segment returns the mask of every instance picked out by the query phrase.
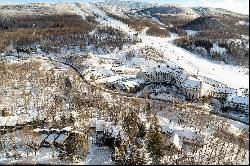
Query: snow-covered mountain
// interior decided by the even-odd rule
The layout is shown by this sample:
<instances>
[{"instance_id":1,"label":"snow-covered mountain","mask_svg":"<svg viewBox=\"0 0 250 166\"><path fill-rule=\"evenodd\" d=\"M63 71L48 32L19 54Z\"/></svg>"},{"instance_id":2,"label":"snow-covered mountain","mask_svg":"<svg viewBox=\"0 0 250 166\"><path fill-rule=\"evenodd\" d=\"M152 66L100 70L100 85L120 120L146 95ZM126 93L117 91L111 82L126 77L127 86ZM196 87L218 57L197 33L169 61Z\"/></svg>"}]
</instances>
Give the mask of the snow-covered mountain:
<instances>
[{"instance_id":1,"label":"snow-covered mountain","mask_svg":"<svg viewBox=\"0 0 250 166\"><path fill-rule=\"evenodd\" d=\"M84 32L89 32L88 37L85 35L85 38L75 36L69 38L70 32L60 37L58 33L49 31L52 34L46 39L42 39L47 41L53 39L65 38L62 42L53 49L47 47L44 41L41 43L41 38L37 39L38 41L34 43L41 46L44 51L55 50L59 51L61 46L66 42L69 45L80 45L80 50L85 51L104 49L108 53L112 52L115 48L121 49L127 45L135 42L131 35L139 32L140 39L145 46L150 41L173 41L173 38L163 38L159 39L153 36L145 36L145 32L148 34L158 35L161 33L178 33L180 37L174 38L174 43L192 52L187 52L176 46L168 45L162 47L163 48L156 47L158 44L152 46L162 50L162 48L167 51L164 55L166 58L173 54L173 59L169 59L177 64L189 63L196 72L201 70L200 63L196 64L196 58L191 61L185 57L192 57L203 56L203 58L198 58L197 62L203 61L209 64L206 69L204 67L204 72L209 73L213 71L220 70L224 65L214 61L214 60L236 65L243 63L247 57L248 49L247 44L249 39L247 37L248 27L237 23L244 20L247 21L248 17L241 15L238 16L225 10L220 9L200 8L192 8L170 5L165 5L149 7L149 4L136 2L111 1L107 1L103 3L93 4L41 4L13 6L2 6L0 12L7 14L11 11L16 11L16 17L11 17L13 21L18 20L26 19L28 20L14 25L12 21L4 21L9 17L1 14L1 29L31 28L32 33L47 33L43 31L39 32L39 29L47 26L50 28L64 28L66 31L69 26L76 24L81 25L81 30L74 26L72 33L82 33L84 28ZM124 5L131 9L135 7L141 10L135 12L131 11L129 13L120 11L116 13L116 9L112 6L119 6ZM28 19L19 15L19 11L33 12L39 13L37 17L32 16ZM217 44L227 51L221 52L216 52L212 45ZM19 39L19 41L12 40L12 47L20 47L20 43L27 44ZM114 32L107 29L101 29L100 26L110 26ZM187 35L186 30L191 30L195 31L194 35ZM82 44L73 42L78 38L84 41ZM104 41L110 38L109 46L105 47L108 43ZM204 52L198 52L197 48L203 48ZM221 82L222 77L215 76L217 80ZM44 16L45 23L38 21ZM111 41L116 38L122 43ZM32 30L32 24L36 24L35 30ZM98 34L104 37L92 38ZM93 45L87 48L83 43ZM66 19L57 20L56 17L61 18L65 17ZM235 40L241 40L239 46ZM172 53L169 52L169 48L173 49ZM183 19L184 14L188 19ZM57 8L56 12L50 12ZM71 22L72 19L72 25L66 25ZM139 12L144 15L138 16ZM232 66L226 66L225 73L227 68ZM110 6L113 10L108 10ZM238 66L234 68L238 71ZM51 18L54 22L50 22ZM171 23L171 27L167 26ZM215 57L215 52L218 53ZM87 42L86 37L89 38ZM95 44L97 41L98 45ZM219 72L213 73L218 74Z\"/></svg>"},{"instance_id":2,"label":"snow-covered mountain","mask_svg":"<svg viewBox=\"0 0 250 166\"><path fill-rule=\"evenodd\" d=\"M127 1L111 0L106 0L103 2L98 2L97 4L110 7L126 11L131 10L139 10L145 8L147 8L153 6L153 4L144 2L132 1Z\"/></svg>"},{"instance_id":3,"label":"snow-covered mountain","mask_svg":"<svg viewBox=\"0 0 250 166\"><path fill-rule=\"evenodd\" d=\"M192 7L191 9L195 12L200 15L205 15L203 16L208 15L232 15L240 17L242 17L247 16L239 13L237 13L233 12L226 9L219 8L203 7Z\"/></svg>"},{"instance_id":4,"label":"snow-covered mountain","mask_svg":"<svg viewBox=\"0 0 250 166\"><path fill-rule=\"evenodd\" d=\"M155 145L155 134L159 140L164 139L161 146L157 143L158 152L164 151L161 164L189 163L196 164L227 163L240 164L249 163L248 155L249 110L244 108L248 106L249 88L249 65L247 61L249 50L249 17L222 9L199 7L185 7L170 4L160 5L141 2L108 0L100 3L43 3L20 5L0 5L0 155L0 163L36 163L49 164L53 163L108 164L132 162L130 154L135 154L141 164L152 164L152 153L149 142ZM153 75L158 79L165 71L165 79L171 77L170 86L167 82L155 83ZM234 101L238 102L232 110L228 108ZM192 100L197 93L207 94ZM124 161L119 160L119 155L124 153ZM142 78L144 74L151 78ZM187 92L194 93L188 96Z\"/></svg>"}]
</instances>

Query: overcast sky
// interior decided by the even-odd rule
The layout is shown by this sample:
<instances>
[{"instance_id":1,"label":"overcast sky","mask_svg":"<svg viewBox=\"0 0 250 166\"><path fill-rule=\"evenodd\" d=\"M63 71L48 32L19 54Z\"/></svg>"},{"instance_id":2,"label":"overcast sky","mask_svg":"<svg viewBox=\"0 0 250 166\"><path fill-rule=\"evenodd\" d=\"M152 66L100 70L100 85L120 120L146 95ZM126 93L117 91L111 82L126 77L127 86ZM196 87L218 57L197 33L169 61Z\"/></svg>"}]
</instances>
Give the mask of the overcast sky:
<instances>
[{"instance_id":1,"label":"overcast sky","mask_svg":"<svg viewBox=\"0 0 250 166\"><path fill-rule=\"evenodd\" d=\"M249 12L249 1L247 0L155 0L152 2L162 4L167 3L177 4L175 3L181 4L185 6L205 6L209 7L224 8L233 11L245 14L248 14ZM0 0L0 4L15 4L28 3L47 2L53 3L60 2L92 2L105 1L103 0ZM147 2L151 2L153 1L151 0L137 0L140 1Z\"/></svg>"}]
</instances>

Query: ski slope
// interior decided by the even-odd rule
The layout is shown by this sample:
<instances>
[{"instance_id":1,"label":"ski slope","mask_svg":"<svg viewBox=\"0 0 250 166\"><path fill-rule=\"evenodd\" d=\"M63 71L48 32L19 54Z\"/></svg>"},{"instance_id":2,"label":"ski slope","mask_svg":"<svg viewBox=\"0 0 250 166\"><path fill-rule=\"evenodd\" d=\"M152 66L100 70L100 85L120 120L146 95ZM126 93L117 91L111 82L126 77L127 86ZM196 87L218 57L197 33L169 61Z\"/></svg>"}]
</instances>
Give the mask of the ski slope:
<instances>
[{"instance_id":1,"label":"ski slope","mask_svg":"<svg viewBox=\"0 0 250 166\"><path fill-rule=\"evenodd\" d=\"M171 42L175 37L169 39L165 38L146 36L144 35L140 37L144 40L141 41L146 45L152 46L162 51L167 59L178 66L182 67L183 68L188 72L199 75L207 77L223 83L233 88L248 88L249 86L249 74L246 74L249 70L244 68L230 65L223 64L219 64L202 58L197 55L194 54L172 44L172 42Z\"/></svg>"},{"instance_id":2,"label":"ski slope","mask_svg":"<svg viewBox=\"0 0 250 166\"><path fill-rule=\"evenodd\" d=\"M177 66L184 68L188 72L210 78L220 82L232 88L249 88L249 73L248 75L249 70L245 68L241 67L234 66L221 63L221 64L208 60L204 59L173 44L172 41L178 37L177 35L173 34L168 38L155 37L146 35L145 30L137 36L142 39L142 43L140 43L129 48L132 49L140 47L151 46L164 53L165 60ZM88 7L91 12L95 13L98 17L97 21L104 25L108 25L121 30L131 35L137 33L136 31L128 27L128 25L120 21L114 19L106 15L106 13L98 8L95 4L89 4Z\"/></svg>"}]
</instances>

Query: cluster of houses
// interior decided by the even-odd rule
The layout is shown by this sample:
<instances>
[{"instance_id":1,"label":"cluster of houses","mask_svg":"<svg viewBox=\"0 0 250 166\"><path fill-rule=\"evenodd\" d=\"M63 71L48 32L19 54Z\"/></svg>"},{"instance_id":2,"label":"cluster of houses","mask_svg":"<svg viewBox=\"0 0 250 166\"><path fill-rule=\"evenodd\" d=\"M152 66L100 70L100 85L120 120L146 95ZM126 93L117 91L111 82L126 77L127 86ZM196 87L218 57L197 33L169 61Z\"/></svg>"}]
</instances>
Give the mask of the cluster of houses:
<instances>
[{"instance_id":1,"label":"cluster of houses","mask_svg":"<svg viewBox=\"0 0 250 166\"><path fill-rule=\"evenodd\" d=\"M162 83L174 85L185 95L187 99L191 100L195 100L202 97L211 97L221 99L226 99L223 105L234 108L241 110L248 110L249 108L248 95L247 91L245 94L241 94L235 89L214 81L204 80L199 79L197 76L188 74L182 68L170 66L168 65L164 66L160 66L154 67L144 67L137 73L137 77L144 80L147 83Z\"/></svg>"}]
</instances>

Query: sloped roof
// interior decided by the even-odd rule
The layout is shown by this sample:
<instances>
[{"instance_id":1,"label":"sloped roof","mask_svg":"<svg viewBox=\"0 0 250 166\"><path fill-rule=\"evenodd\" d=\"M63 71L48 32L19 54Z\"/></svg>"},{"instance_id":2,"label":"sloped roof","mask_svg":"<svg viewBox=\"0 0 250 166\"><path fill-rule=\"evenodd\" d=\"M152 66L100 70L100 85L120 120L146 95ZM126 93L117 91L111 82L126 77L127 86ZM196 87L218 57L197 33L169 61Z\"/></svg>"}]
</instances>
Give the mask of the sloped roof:
<instances>
[{"instance_id":1,"label":"sloped roof","mask_svg":"<svg viewBox=\"0 0 250 166\"><path fill-rule=\"evenodd\" d=\"M249 105L249 98L245 96L241 96L233 95L228 97L228 101L231 102L229 101L236 103Z\"/></svg>"},{"instance_id":2,"label":"sloped roof","mask_svg":"<svg viewBox=\"0 0 250 166\"><path fill-rule=\"evenodd\" d=\"M182 87L187 88L202 88L199 86L201 86L200 82L201 84L201 81L197 79L196 79L193 77L188 77L186 81L182 83Z\"/></svg>"}]
</instances>

